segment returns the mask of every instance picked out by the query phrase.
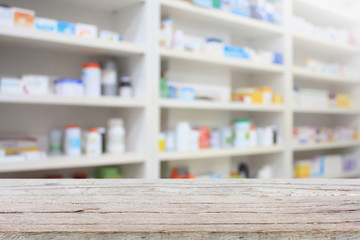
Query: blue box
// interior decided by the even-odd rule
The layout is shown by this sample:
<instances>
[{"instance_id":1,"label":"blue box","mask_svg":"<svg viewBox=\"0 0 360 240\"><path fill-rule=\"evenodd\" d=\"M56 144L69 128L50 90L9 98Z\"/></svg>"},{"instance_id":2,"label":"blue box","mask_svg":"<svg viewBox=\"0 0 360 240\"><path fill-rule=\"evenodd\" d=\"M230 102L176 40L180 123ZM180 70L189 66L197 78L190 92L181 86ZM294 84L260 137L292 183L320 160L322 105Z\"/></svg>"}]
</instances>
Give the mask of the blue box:
<instances>
[{"instance_id":1,"label":"blue box","mask_svg":"<svg viewBox=\"0 0 360 240\"><path fill-rule=\"evenodd\" d=\"M184 87L180 89L179 94L179 99L185 101L191 101L195 100L196 96L195 91L193 88L188 87Z\"/></svg>"},{"instance_id":2,"label":"blue box","mask_svg":"<svg viewBox=\"0 0 360 240\"><path fill-rule=\"evenodd\" d=\"M58 21L57 23L58 23L57 25L58 29L58 33L62 34L71 35L75 35L75 25L74 23Z\"/></svg>"},{"instance_id":3,"label":"blue box","mask_svg":"<svg viewBox=\"0 0 360 240\"><path fill-rule=\"evenodd\" d=\"M266 13L265 7L257 6L259 5L253 5L255 6L251 6L251 17L262 21L267 21L267 11Z\"/></svg>"},{"instance_id":4,"label":"blue box","mask_svg":"<svg viewBox=\"0 0 360 240\"><path fill-rule=\"evenodd\" d=\"M279 53L276 53L276 51L273 55L273 63L276 64L282 64L284 63L283 54Z\"/></svg>"},{"instance_id":5,"label":"blue box","mask_svg":"<svg viewBox=\"0 0 360 240\"><path fill-rule=\"evenodd\" d=\"M250 17L250 5L249 0L231 0L231 13L245 17Z\"/></svg>"}]
</instances>

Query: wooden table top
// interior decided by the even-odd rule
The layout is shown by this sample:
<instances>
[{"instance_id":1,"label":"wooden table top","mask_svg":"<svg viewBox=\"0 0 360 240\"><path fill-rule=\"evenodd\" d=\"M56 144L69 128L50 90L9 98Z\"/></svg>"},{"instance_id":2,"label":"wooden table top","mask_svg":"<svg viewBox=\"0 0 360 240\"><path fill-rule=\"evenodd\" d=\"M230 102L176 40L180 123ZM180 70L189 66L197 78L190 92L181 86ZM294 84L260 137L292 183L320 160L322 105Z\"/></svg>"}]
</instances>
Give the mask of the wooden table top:
<instances>
[{"instance_id":1,"label":"wooden table top","mask_svg":"<svg viewBox=\"0 0 360 240\"><path fill-rule=\"evenodd\" d=\"M0 180L0 239L155 239L303 239L360 239L360 180L120 180L103 180L97 179L75 180L30 180Z\"/></svg>"}]
</instances>

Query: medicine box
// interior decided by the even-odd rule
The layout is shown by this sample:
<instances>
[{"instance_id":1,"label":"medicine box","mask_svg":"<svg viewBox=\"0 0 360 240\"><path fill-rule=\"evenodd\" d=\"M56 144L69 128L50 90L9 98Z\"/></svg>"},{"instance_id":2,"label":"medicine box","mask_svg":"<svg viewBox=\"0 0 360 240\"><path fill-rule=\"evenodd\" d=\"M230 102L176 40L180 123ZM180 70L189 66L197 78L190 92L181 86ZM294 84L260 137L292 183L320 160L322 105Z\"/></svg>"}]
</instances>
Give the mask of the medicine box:
<instances>
[{"instance_id":1,"label":"medicine box","mask_svg":"<svg viewBox=\"0 0 360 240\"><path fill-rule=\"evenodd\" d=\"M75 25L74 23L59 21L57 23L57 32L61 34L71 35L75 35Z\"/></svg>"},{"instance_id":2,"label":"medicine box","mask_svg":"<svg viewBox=\"0 0 360 240\"><path fill-rule=\"evenodd\" d=\"M19 8L11 8L13 9L14 19L14 25L17 27L32 28L34 27L35 17L35 12L32 10L25 9Z\"/></svg>"},{"instance_id":3,"label":"medicine box","mask_svg":"<svg viewBox=\"0 0 360 240\"><path fill-rule=\"evenodd\" d=\"M213 4L213 0L193 0L194 5L197 5L203 7L212 8Z\"/></svg>"},{"instance_id":4,"label":"medicine box","mask_svg":"<svg viewBox=\"0 0 360 240\"><path fill-rule=\"evenodd\" d=\"M231 0L231 12L234 14L239 15L245 17L250 17L250 5L249 0Z\"/></svg>"},{"instance_id":5,"label":"medicine box","mask_svg":"<svg viewBox=\"0 0 360 240\"><path fill-rule=\"evenodd\" d=\"M49 93L49 78L48 76L30 75L23 75L22 78L24 93L26 94L45 95Z\"/></svg>"},{"instance_id":6,"label":"medicine box","mask_svg":"<svg viewBox=\"0 0 360 240\"><path fill-rule=\"evenodd\" d=\"M80 23L76 23L75 32L76 30L76 36L82 37L85 38L93 39L97 38L98 31L97 26L93 25L86 24Z\"/></svg>"},{"instance_id":7,"label":"medicine box","mask_svg":"<svg viewBox=\"0 0 360 240\"><path fill-rule=\"evenodd\" d=\"M302 88L298 90L298 96L297 94L298 100L298 105L304 107L317 107L319 108L324 107L328 107L329 105L328 96L328 92L324 90L310 89L308 89Z\"/></svg>"},{"instance_id":8,"label":"medicine box","mask_svg":"<svg viewBox=\"0 0 360 240\"><path fill-rule=\"evenodd\" d=\"M122 36L119 34L115 32L106 30L102 30L100 33L100 39L102 40L114 42L117 42L122 40Z\"/></svg>"},{"instance_id":9,"label":"medicine box","mask_svg":"<svg viewBox=\"0 0 360 240\"><path fill-rule=\"evenodd\" d=\"M38 17L36 17L35 20L35 28L38 30L46 31L51 32L57 32L57 21L53 19L44 18Z\"/></svg>"},{"instance_id":10,"label":"medicine box","mask_svg":"<svg viewBox=\"0 0 360 240\"><path fill-rule=\"evenodd\" d=\"M0 86L0 91L1 93L10 94L23 94L23 85L21 80L17 78L11 78L5 77L1 79Z\"/></svg>"},{"instance_id":11,"label":"medicine box","mask_svg":"<svg viewBox=\"0 0 360 240\"><path fill-rule=\"evenodd\" d=\"M14 25L14 14L12 9L7 7L1 6L0 7L0 26L10 26L10 27Z\"/></svg>"}]
</instances>

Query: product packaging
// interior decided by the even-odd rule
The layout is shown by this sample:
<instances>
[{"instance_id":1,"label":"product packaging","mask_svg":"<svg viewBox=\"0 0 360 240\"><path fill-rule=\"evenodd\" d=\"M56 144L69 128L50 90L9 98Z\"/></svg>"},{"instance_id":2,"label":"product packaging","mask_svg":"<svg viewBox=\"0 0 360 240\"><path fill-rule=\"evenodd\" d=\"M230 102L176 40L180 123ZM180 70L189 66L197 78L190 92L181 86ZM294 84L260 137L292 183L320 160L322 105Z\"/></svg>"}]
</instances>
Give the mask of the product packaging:
<instances>
[{"instance_id":1,"label":"product packaging","mask_svg":"<svg viewBox=\"0 0 360 240\"><path fill-rule=\"evenodd\" d=\"M22 79L14 78L5 77L1 79L0 88L1 93L12 94L24 94L23 88L23 84L21 80Z\"/></svg>"},{"instance_id":2,"label":"product packaging","mask_svg":"<svg viewBox=\"0 0 360 240\"><path fill-rule=\"evenodd\" d=\"M53 19L37 17L35 19L35 28L38 30L50 32L52 32L56 33L57 31L57 21Z\"/></svg>"},{"instance_id":3,"label":"product packaging","mask_svg":"<svg viewBox=\"0 0 360 240\"><path fill-rule=\"evenodd\" d=\"M93 25L86 24L80 23L76 23L75 27L76 35L77 36L84 38L93 39L97 38L98 30L97 26Z\"/></svg>"},{"instance_id":4,"label":"product packaging","mask_svg":"<svg viewBox=\"0 0 360 240\"><path fill-rule=\"evenodd\" d=\"M14 25L17 27L29 28L33 28L34 27L35 13L33 10L18 8L12 8L14 15Z\"/></svg>"},{"instance_id":5,"label":"product packaging","mask_svg":"<svg viewBox=\"0 0 360 240\"><path fill-rule=\"evenodd\" d=\"M7 6L0 6L0 26L6 26L10 27L14 26L14 13L12 9Z\"/></svg>"},{"instance_id":6,"label":"product packaging","mask_svg":"<svg viewBox=\"0 0 360 240\"><path fill-rule=\"evenodd\" d=\"M24 93L26 94L45 95L49 93L49 78L48 76L32 75L23 75L22 78Z\"/></svg>"},{"instance_id":7,"label":"product packaging","mask_svg":"<svg viewBox=\"0 0 360 240\"><path fill-rule=\"evenodd\" d=\"M102 40L114 42L117 42L122 40L122 36L119 34L115 32L106 30L102 30L100 33L100 39Z\"/></svg>"},{"instance_id":8,"label":"product packaging","mask_svg":"<svg viewBox=\"0 0 360 240\"><path fill-rule=\"evenodd\" d=\"M57 29L58 33L68 35L75 35L75 23L59 21L57 23Z\"/></svg>"}]
</instances>

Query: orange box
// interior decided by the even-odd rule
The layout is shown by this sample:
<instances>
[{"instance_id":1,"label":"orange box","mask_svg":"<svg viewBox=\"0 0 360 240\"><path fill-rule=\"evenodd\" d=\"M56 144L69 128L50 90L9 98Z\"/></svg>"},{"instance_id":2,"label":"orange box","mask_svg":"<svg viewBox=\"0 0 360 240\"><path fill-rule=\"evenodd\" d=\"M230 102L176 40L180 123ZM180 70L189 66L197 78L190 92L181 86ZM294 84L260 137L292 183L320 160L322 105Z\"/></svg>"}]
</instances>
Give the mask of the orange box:
<instances>
[{"instance_id":1,"label":"orange box","mask_svg":"<svg viewBox=\"0 0 360 240\"><path fill-rule=\"evenodd\" d=\"M14 16L14 25L17 27L33 28L34 26L35 16L35 12L32 10L25 9L19 8L13 8Z\"/></svg>"}]
</instances>

